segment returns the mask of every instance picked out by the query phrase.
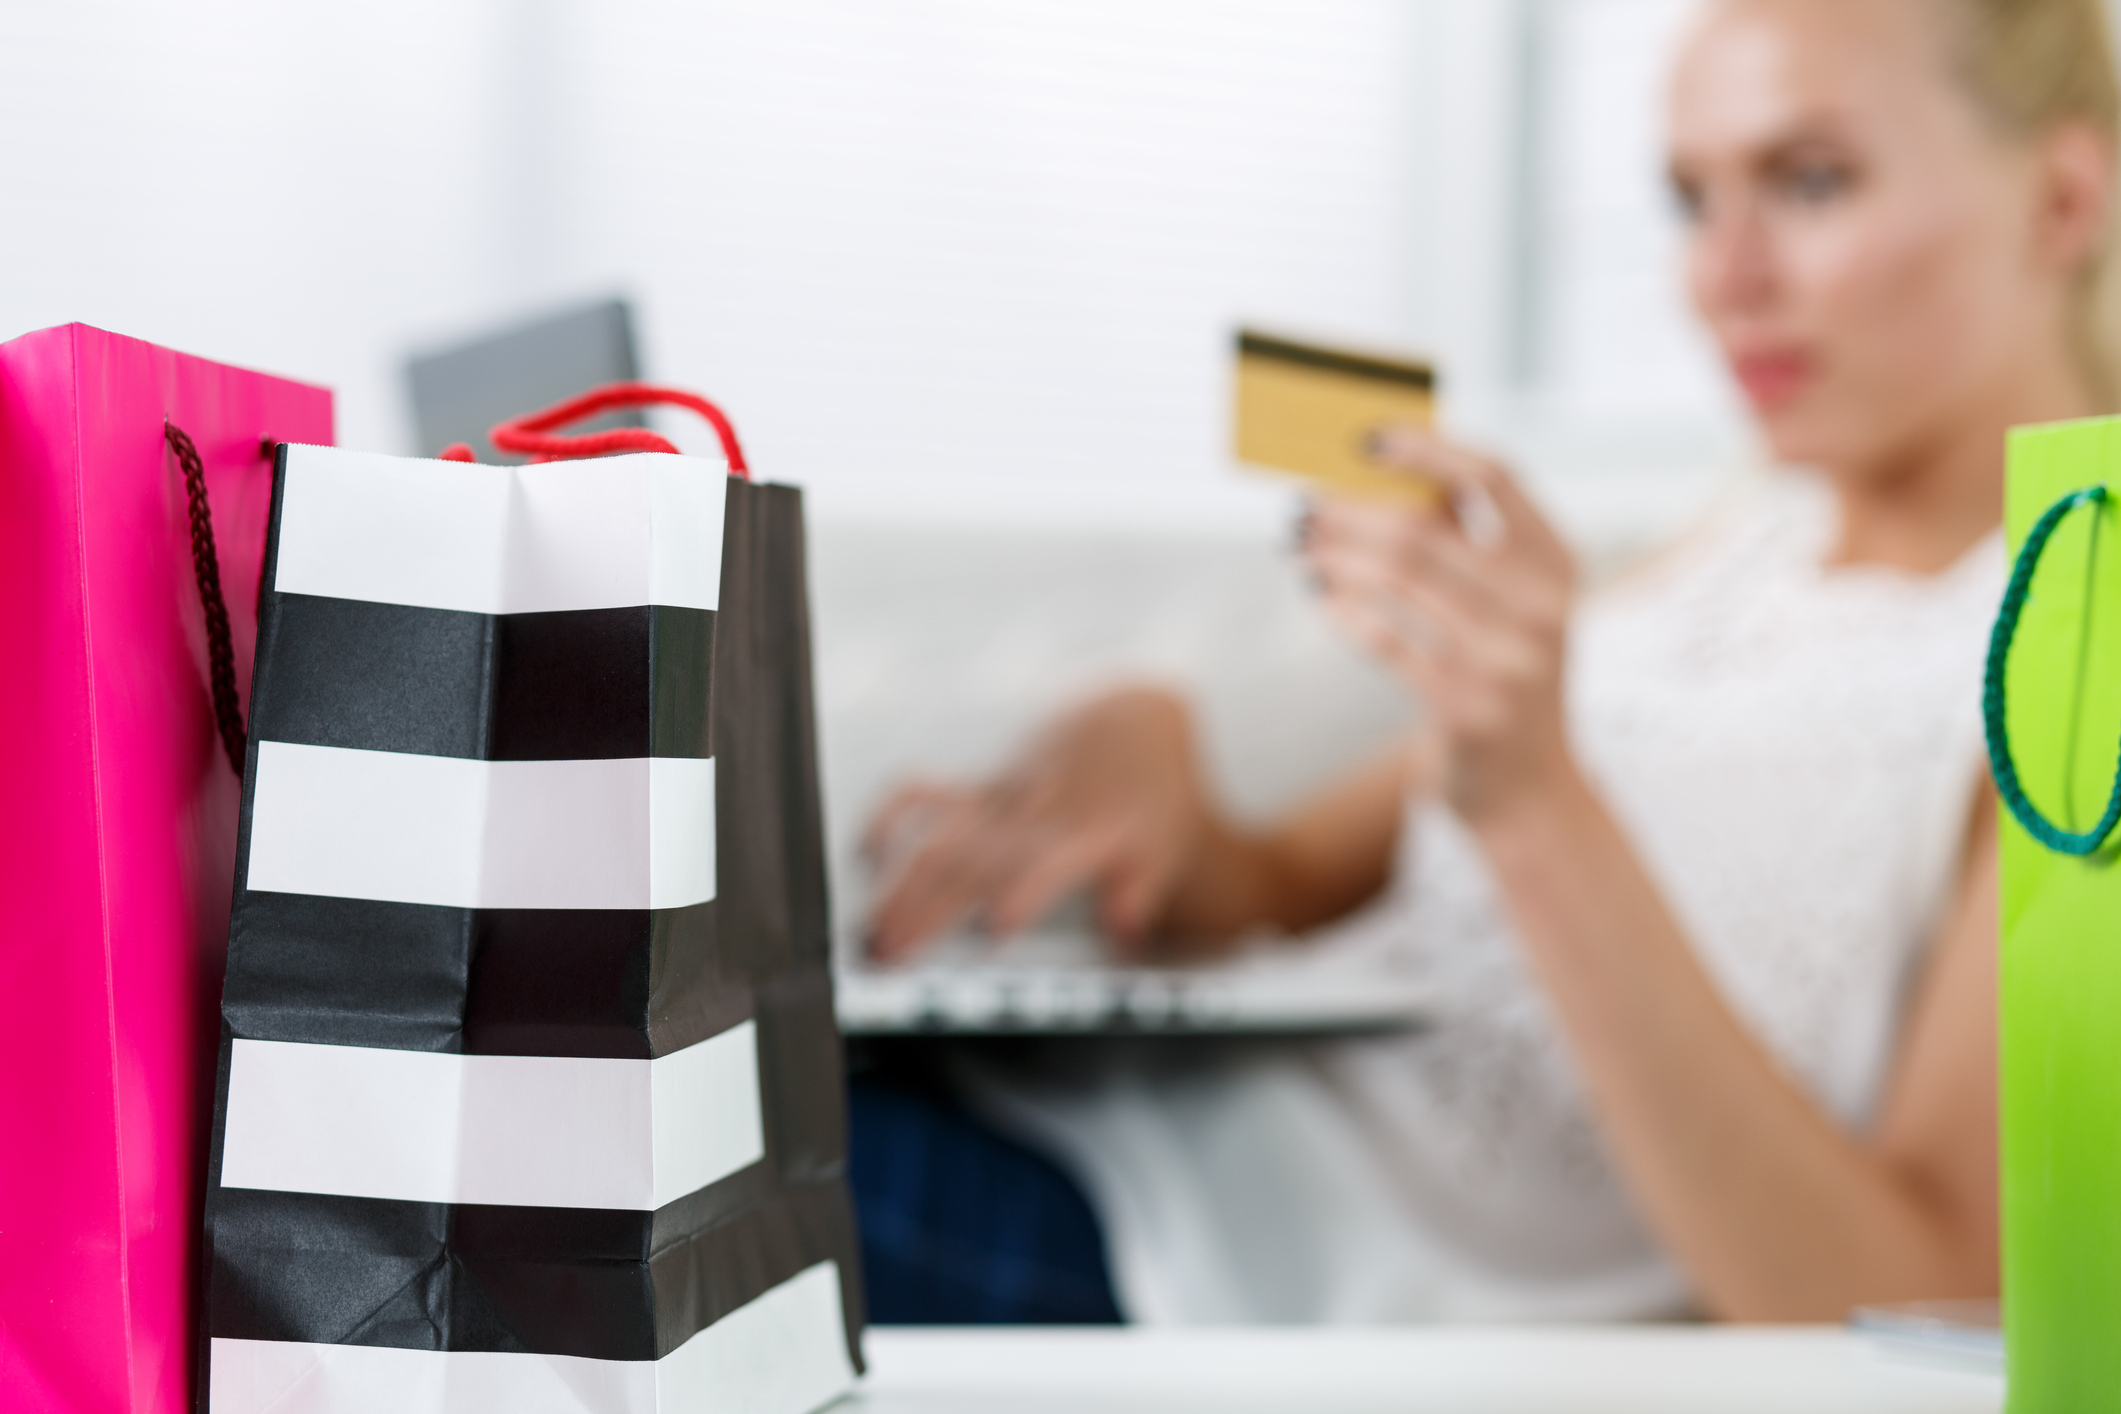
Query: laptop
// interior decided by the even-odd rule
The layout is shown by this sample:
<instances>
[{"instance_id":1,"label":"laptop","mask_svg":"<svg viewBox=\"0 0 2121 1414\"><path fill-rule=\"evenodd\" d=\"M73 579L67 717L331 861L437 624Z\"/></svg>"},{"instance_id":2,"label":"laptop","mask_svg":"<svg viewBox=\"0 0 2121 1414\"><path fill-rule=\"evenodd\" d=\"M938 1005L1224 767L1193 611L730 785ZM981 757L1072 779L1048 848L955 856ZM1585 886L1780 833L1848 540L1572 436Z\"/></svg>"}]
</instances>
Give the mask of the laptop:
<instances>
[{"instance_id":1,"label":"laptop","mask_svg":"<svg viewBox=\"0 0 2121 1414\"><path fill-rule=\"evenodd\" d=\"M1232 812L1264 819L1402 739L1412 714L1403 690L1331 629L1291 560L1286 535L1173 528L920 523L838 517L813 513L810 554L819 734L843 1029L854 1036L1297 1036L1417 1027L1435 1014L1433 987L1396 960L1389 920L1312 942L1260 939L1224 963L1178 967L1115 964L1081 900L1063 906L1023 937L998 941L963 933L942 940L911 966L880 968L865 962L859 935L880 883L860 848L864 827L879 804L906 780L977 781L1014 757L1056 710L1115 681L1151 679L1179 689L1199 708L1204 766Z\"/></svg>"},{"instance_id":2,"label":"laptop","mask_svg":"<svg viewBox=\"0 0 2121 1414\"><path fill-rule=\"evenodd\" d=\"M601 385L640 378L631 311L624 299L611 298L548 313L407 358L405 374L414 414L419 456L434 456L454 442L470 444L480 462L516 463L527 459L498 452L487 438L493 425L533 412ZM575 430L644 425L638 410L626 410L583 421Z\"/></svg>"},{"instance_id":3,"label":"laptop","mask_svg":"<svg viewBox=\"0 0 2121 1414\"><path fill-rule=\"evenodd\" d=\"M1162 1035L1294 1037L1402 1030L1418 1027L1433 1014L1434 990L1419 978L1374 966L1321 961L1290 945L1249 947L1231 960L1196 966L1113 965L1088 930L1046 930L995 945L961 938L946 942L937 955L901 969L846 965L835 973L836 999L842 1030L853 1037L936 1035L969 1037Z\"/></svg>"}]
</instances>

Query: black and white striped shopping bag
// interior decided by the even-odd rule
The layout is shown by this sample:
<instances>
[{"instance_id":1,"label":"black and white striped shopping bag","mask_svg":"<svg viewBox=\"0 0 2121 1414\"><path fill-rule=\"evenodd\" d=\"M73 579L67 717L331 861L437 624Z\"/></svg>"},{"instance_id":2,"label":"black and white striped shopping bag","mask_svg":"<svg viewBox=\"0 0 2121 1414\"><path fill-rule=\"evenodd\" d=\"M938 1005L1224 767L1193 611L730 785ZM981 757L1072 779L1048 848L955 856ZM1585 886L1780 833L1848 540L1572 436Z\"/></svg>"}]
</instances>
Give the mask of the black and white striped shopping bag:
<instances>
[{"instance_id":1,"label":"black and white striped shopping bag","mask_svg":"<svg viewBox=\"0 0 2121 1414\"><path fill-rule=\"evenodd\" d=\"M690 1409L802 1414L845 1391L859 1366L859 1275L845 1190L841 1054L832 1016L799 492L730 475L714 460L647 453L516 467L476 466L289 445L279 450L241 820L209 1199L208 1399L211 1414L663 1414Z\"/></svg>"}]
</instances>

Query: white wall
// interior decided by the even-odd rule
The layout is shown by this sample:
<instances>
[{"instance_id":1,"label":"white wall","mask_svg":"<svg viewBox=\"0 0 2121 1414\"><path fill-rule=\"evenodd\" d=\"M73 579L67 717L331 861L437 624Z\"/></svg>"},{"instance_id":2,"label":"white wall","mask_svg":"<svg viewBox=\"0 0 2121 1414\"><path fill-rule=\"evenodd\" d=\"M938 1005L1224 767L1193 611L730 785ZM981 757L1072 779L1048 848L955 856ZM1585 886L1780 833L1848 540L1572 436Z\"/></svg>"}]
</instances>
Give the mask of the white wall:
<instances>
[{"instance_id":1,"label":"white wall","mask_svg":"<svg viewBox=\"0 0 2121 1414\"><path fill-rule=\"evenodd\" d=\"M909 494L936 511L1010 505L1069 515L1100 505L1148 515L1216 498L1232 481L1224 451L1226 352L1234 323L1247 317L1405 344L1415 325L1414 192L1407 178L1422 145L1409 76L1420 57L1414 9L1373 0L1161 0L1154 4L819 0L697 9L668 0L614 0L593 10L553 11L555 49L569 54L561 170L598 218L576 250L584 275L629 283L642 297L652 366L713 390L742 414L760 463L866 505Z\"/></svg>"},{"instance_id":2,"label":"white wall","mask_svg":"<svg viewBox=\"0 0 2121 1414\"><path fill-rule=\"evenodd\" d=\"M279 5L260 0L198 0L179 6L129 0L0 3L0 337L78 319L221 359L332 384L341 393L341 437L362 446L397 446L402 438L395 364L401 342L422 325L447 326L519 299L526 270L504 203L508 173L502 71L492 40L507 19L504 0L365 0L359 5Z\"/></svg>"},{"instance_id":3,"label":"white wall","mask_svg":"<svg viewBox=\"0 0 2121 1414\"><path fill-rule=\"evenodd\" d=\"M1224 453L1226 338L1240 319L1436 353L1455 420L1523 460L1578 519L1655 517L1666 480L1623 494L1621 470L1677 475L1730 444L1672 304L1637 297L1655 278L1654 97L1644 80L1684 0L715 0L371 0L359 6L14 0L0 14L0 336L73 318L335 386L347 444L409 447L398 365L404 352L557 301L619 289L637 301L650 372L725 400L767 474L811 485L821 508L934 516L1267 524L1286 498L1237 477ZM1647 348L1674 354L1684 397L1608 406ZM1520 110L1525 36L1544 35L1549 102ZM1526 152L1537 153L1538 209L1520 200Z\"/></svg>"},{"instance_id":4,"label":"white wall","mask_svg":"<svg viewBox=\"0 0 2121 1414\"><path fill-rule=\"evenodd\" d=\"M1527 186L1513 215L1521 264L1511 285L1515 359L1506 397L1488 414L1495 438L1540 472L1545 497L1583 539L1612 550L1644 542L1689 520L1732 468L1754 457L1741 410L1705 336L1685 306L1678 265L1680 230L1664 178L1663 137L1667 72L1686 23L1700 0L1527 0L1523 12L1533 28L1525 109L1531 132L1520 156Z\"/></svg>"}]
</instances>

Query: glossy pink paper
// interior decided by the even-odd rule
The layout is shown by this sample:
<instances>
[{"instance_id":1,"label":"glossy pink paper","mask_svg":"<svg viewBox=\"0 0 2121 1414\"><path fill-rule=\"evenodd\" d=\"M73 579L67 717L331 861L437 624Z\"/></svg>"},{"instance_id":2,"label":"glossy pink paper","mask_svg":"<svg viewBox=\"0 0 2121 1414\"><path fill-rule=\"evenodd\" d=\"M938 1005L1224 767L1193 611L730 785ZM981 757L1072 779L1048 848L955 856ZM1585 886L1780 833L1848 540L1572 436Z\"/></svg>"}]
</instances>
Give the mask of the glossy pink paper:
<instances>
[{"instance_id":1,"label":"glossy pink paper","mask_svg":"<svg viewBox=\"0 0 2121 1414\"><path fill-rule=\"evenodd\" d=\"M248 699L271 477L261 438L328 444L333 434L329 391L209 362L77 324L0 343L0 884L0 1408L12 1414L177 1414L190 1406L205 1142L235 845L239 787L215 733L182 475L162 441L165 415L192 436L203 458L242 699Z\"/></svg>"}]
</instances>

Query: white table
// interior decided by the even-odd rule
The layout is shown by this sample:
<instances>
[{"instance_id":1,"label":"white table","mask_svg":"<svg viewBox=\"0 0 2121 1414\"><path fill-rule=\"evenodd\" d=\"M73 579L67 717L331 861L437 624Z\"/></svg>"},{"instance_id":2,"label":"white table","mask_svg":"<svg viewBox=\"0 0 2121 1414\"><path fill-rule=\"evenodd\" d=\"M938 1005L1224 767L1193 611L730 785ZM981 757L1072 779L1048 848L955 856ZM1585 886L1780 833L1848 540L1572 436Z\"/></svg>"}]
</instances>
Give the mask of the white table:
<instances>
[{"instance_id":1,"label":"white table","mask_svg":"<svg viewBox=\"0 0 2121 1414\"><path fill-rule=\"evenodd\" d=\"M1436 1410L1454 1414L1949 1414L1998 1414L2004 1399L2000 1375L1893 1356L1835 1327L1701 1327L1141 1330L1137 1329L876 1329L867 1336L871 1374L845 1414L1267 1414L1358 1414Z\"/></svg>"}]
</instances>

